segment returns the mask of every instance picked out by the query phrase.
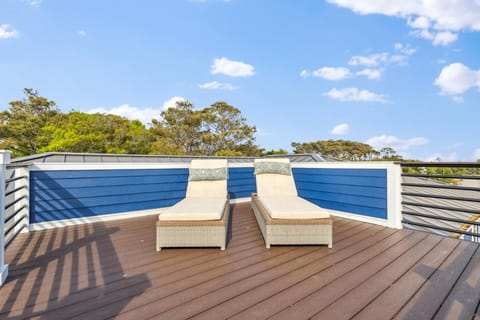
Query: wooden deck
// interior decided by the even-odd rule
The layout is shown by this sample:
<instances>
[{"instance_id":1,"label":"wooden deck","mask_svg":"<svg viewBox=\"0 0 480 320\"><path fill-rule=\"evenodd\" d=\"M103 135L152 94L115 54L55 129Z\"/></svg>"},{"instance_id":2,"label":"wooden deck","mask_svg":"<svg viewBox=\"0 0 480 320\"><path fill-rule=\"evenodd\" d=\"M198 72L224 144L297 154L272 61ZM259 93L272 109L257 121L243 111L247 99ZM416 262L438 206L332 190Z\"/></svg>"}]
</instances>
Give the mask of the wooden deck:
<instances>
[{"instance_id":1,"label":"wooden deck","mask_svg":"<svg viewBox=\"0 0 480 320\"><path fill-rule=\"evenodd\" d=\"M7 250L7 261L10 265L10 273L6 284L0 288L0 318L81 319L117 318L122 319L228 319L305 319L391 319L464 319L479 318L480 282L480 252L477 244L410 230L397 230L338 218L334 219L334 246L332 250L324 246L279 246L266 249L252 212L247 203L235 205L232 213L230 239L226 252L215 249L166 249L161 252L155 252L155 216L35 232L20 235Z\"/></svg>"}]
</instances>

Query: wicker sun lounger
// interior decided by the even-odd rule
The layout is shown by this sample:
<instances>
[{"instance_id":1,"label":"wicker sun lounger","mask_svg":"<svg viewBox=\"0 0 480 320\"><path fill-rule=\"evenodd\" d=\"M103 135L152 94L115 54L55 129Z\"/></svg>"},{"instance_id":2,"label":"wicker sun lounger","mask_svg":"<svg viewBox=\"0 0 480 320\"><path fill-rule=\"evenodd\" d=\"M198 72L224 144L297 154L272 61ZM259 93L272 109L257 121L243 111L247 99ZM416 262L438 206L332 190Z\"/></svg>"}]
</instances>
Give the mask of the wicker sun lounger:
<instances>
[{"instance_id":1,"label":"wicker sun lounger","mask_svg":"<svg viewBox=\"0 0 480 320\"><path fill-rule=\"evenodd\" d=\"M268 249L272 245L303 245L326 244L331 249L333 244L332 235L332 221L328 213L324 209L298 197L288 159L272 159L266 160L260 159L255 161L255 169L257 185L257 193L252 194L252 200L251 205ZM265 162L274 163L273 165L265 164Z\"/></svg>"},{"instance_id":2,"label":"wicker sun lounger","mask_svg":"<svg viewBox=\"0 0 480 320\"><path fill-rule=\"evenodd\" d=\"M224 251L226 247L226 242L230 207L227 189L227 160L192 160L191 165L188 185L185 199L161 213L156 223L157 235L156 250L160 251L163 247L219 247Z\"/></svg>"}]
</instances>

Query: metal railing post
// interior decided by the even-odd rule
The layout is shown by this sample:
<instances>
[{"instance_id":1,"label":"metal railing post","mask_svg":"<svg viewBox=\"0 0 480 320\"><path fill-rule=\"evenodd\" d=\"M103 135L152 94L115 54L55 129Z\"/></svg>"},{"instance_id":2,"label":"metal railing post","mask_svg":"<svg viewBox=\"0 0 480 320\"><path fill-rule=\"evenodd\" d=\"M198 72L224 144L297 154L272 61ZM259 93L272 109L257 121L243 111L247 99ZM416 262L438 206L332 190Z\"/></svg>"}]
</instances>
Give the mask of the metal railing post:
<instances>
[{"instance_id":1,"label":"metal railing post","mask_svg":"<svg viewBox=\"0 0 480 320\"><path fill-rule=\"evenodd\" d=\"M6 150L0 150L0 287L4 283L7 277L8 273L8 266L5 262L5 234L4 230L5 220L5 186L6 166L10 161L10 156L11 152Z\"/></svg>"}]
</instances>

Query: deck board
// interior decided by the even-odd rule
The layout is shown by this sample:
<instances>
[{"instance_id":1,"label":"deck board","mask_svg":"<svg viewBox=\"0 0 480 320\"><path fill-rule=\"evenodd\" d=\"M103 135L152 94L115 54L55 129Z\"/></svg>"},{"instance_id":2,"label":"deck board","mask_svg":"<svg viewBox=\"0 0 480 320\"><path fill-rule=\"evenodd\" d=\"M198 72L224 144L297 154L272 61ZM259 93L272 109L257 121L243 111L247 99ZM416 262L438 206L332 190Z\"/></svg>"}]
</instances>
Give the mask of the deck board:
<instances>
[{"instance_id":1,"label":"deck board","mask_svg":"<svg viewBox=\"0 0 480 320\"><path fill-rule=\"evenodd\" d=\"M445 238L417 231L393 229L334 217L334 248L329 250L326 246L277 246L267 249L248 203L233 205L227 251L210 248L186 248L155 251L155 220L154 216L67 227L21 234L6 250L6 261L9 265L9 277L0 291L0 318L94 319L101 318L130 319L225 319L262 319L271 317L281 319L332 318L338 319L367 318L429 319L433 317L444 318L469 319L477 313L480 299L480 252L478 244Z\"/></svg>"}]
</instances>

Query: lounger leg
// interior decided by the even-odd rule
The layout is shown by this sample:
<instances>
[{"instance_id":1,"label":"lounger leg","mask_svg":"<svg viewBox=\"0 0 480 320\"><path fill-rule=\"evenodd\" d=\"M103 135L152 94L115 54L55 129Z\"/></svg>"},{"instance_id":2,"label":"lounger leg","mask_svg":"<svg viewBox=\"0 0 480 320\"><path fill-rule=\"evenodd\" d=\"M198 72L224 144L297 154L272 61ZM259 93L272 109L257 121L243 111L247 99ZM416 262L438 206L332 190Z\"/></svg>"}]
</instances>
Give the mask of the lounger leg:
<instances>
[{"instance_id":1,"label":"lounger leg","mask_svg":"<svg viewBox=\"0 0 480 320\"><path fill-rule=\"evenodd\" d=\"M333 247L333 243L331 241L328 245L328 248L332 249L331 248Z\"/></svg>"},{"instance_id":2,"label":"lounger leg","mask_svg":"<svg viewBox=\"0 0 480 320\"><path fill-rule=\"evenodd\" d=\"M156 251L161 251L161 248L159 238L160 235L159 228L157 228L156 233Z\"/></svg>"},{"instance_id":3,"label":"lounger leg","mask_svg":"<svg viewBox=\"0 0 480 320\"><path fill-rule=\"evenodd\" d=\"M269 249L270 248L270 244L268 243L266 243L266 248Z\"/></svg>"},{"instance_id":4,"label":"lounger leg","mask_svg":"<svg viewBox=\"0 0 480 320\"><path fill-rule=\"evenodd\" d=\"M223 247L219 248L223 251L225 250L225 246L221 246Z\"/></svg>"}]
</instances>

